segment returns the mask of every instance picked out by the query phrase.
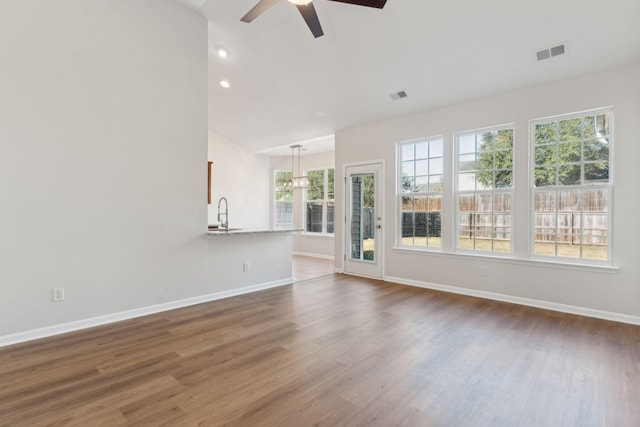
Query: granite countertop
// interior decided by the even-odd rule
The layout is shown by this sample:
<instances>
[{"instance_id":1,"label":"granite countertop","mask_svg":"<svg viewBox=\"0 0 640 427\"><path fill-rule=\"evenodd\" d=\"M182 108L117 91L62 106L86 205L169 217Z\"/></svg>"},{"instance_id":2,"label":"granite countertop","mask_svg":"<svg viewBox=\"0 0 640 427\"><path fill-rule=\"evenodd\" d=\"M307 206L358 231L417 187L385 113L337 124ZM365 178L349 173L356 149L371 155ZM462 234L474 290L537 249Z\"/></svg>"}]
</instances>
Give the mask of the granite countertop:
<instances>
[{"instance_id":1,"label":"granite countertop","mask_svg":"<svg viewBox=\"0 0 640 427\"><path fill-rule=\"evenodd\" d=\"M298 229L294 228L288 229L280 229L258 228L247 228L243 229L237 228L231 228L227 231L221 228L217 229L209 229L207 233L207 237L232 236L254 234L284 233L287 233L303 231L303 229Z\"/></svg>"}]
</instances>

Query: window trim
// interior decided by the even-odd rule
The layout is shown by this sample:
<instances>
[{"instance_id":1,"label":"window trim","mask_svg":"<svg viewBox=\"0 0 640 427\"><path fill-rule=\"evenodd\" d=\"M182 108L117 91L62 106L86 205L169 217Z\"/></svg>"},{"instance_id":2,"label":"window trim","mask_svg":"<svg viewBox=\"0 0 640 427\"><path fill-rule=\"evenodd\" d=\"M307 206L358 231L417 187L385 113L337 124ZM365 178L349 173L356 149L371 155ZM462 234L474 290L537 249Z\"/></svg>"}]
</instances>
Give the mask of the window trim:
<instances>
[{"instance_id":1,"label":"window trim","mask_svg":"<svg viewBox=\"0 0 640 427\"><path fill-rule=\"evenodd\" d=\"M528 132L524 132L524 120L500 125L484 127L451 133L451 138L439 136L423 137L396 142L395 203L394 251L398 253L414 254L419 256L434 255L452 259L463 257L470 260L474 259L525 265L567 271L588 271L597 273L614 274L620 269L615 263L614 235L615 173L615 110L613 105L588 110L542 117L527 120ZM609 182L605 184L591 182L586 185L579 184L580 189L607 188L607 229L608 235L607 260L602 260L555 256L534 255L535 219L535 199L536 189L534 185L535 157L535 124L595 115L602 113L609 113ZM509 189L512 199L511 212L511 253L467 250L458 248L459 225L458 176L459 136L468 133L480 133L502 129L513 129L512 166L513 180ZM401 234L402 219L401 210L402 155L399 147L403 144L438 138L443 138L443 202L442 211L449 218L453 215L454 219L443 219L442 230L442 244L440 248L402 245ZM524 213L525 208L529 211L528 215ZM526 196L528 201L523 205Z\"/></svg>"},{"instance_id":2,"label":"window trim","mask_svg":"<svg viewBox=\"0 0 640 427\"><path fill-rule=\"evenodd\" d=\"M395 242L394 249L397 249L437 253L443 252L444 242L442 220L443 208L445 197L445 190L447 185L446 164L447 159L445 145L445 139L443 135L432 136L402 141L396 143L396 181L395 190L396 194L395 201L396 207L395 211L396 215L395 238ZM442 142L442 191L438 192L426 191L428 192L421 192L403 193L400 188L402 184L402 163L403 161L401 152L403 145L416 144L422 142L431 142L439 140ZM441 200L441 228L440 235L441 243L439 247L429 246L406 245L402 243L402 198L406 196L415 196L417 195L422 196L427 198L431 196L440 196Z\"/></svg>"},{"instance_id":3,"label":"window trim","mask_svg":"<svg viewBox=\"0 0 640 427\"><path fill-rule=\"evenodd\" d=\"M516 175L515 166L517 162L516 143L516 123L508 123L499 125L479 128L456 132L453 135L453 169L452 208L454 216L453 241L452 252L459 254L485 256L495 258L516 259L515 254L516 243L517 237L515 231L515 203ZM512 185L508 190L496 188L495 187L489 190L480 190L480 194L485 191L492 194L501 193L508 193L511 197L511 208L510 212L511 222L510 252L497 252L493 250L488 251L482 250L459 248L460 227L459 196L461 192L458 187L459 183L459 140L461 136L511 129L513 131L512 154ZM462 191L463 194L479 194L479 190L466 190Z\"/></svg>"},{"instance_id":4,"label":"window trim","mask_svg":"<svg viewBox=\"0 0 640 427\"><path fill-rule=\"evenodd\" d=\"M303 228L302 235L314 237L335 237L335 166L328 166L326 167L312 167L304 170L303 173L307 177L311 171L323 171L324 182L323 191L323 198L318 200L307 200L308 187L303 189L302 200L302 206ZM322 231L320 232L307 231L307 217L306 213L307 206L307 202L321 202L323 210L322 223ZM328 203L334 202L334 233L328 233ZM329 170L334 169L334 199L328 199L329 185Z\"/></svg>"},{"instance_id":5,"label":"window trim","mask_svg":"<svg viewBox=\"0 0 640 427\"><path fill-rule=\"evenodd\" d=\"M615 181L615 164L614 160L615 148L615 115L613 106L608 106L565 114L561 114L532 119L529 120L529 160L528 169L529 205L530 214L528 219L529 237L528 251L530 260L536 262L544 262L563 265L571 265L614 268L613 253L613 205ZM540 187L535 187L535 126L539 124L585 117L605 113L609 113L609 180L607 184L596 183L560 186ZM563 189L570 190L599 189L607 189L607 216L608 231L607 260L567 257L556 255L535 255L535 198L537 188L549 191ZM581 159L582 165L585 160Z\"/></svg>"}]
</instances>

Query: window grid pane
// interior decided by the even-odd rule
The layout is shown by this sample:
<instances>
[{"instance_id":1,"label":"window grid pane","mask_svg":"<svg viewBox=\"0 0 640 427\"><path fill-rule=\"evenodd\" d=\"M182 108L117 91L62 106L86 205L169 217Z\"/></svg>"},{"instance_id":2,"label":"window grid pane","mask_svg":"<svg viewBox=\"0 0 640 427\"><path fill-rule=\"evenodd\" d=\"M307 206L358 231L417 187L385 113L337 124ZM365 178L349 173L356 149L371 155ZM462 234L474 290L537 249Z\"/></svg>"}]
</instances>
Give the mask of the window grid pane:
<instances>
[{"instance_id":1,"label":"window grid pane","mask_svg":"<svg viewBox=\"0 0 640 427\"><path fill-rule=\"evenodd\" d=\"M533 173L530 180L534 189L533 226L533 254L538 256L605 261L609 261L609 239L610 217L608 206L610 190L610 110L601 113L535 123L533 127Z\"/></svg>"},{"instance_id":2,"label":"window grid pane","mask_svg":"<svg viewBox=\"0 0 640 427\"><path fill-rule=\"evenodd\" d=\"M306 202L306 231L314 233L322 233L323 229L324 203L315 201L313 202Z\"/></svg>"},{"instance_id":3,"label":"window grid pane","mask_svg":"<svg viewBox=\"0 0 640 427\"><path fill-rule=\"evenodd\" d=\"M334 168L330 168L329 170L328 168L328 178L327 189L328 187L327 198L329 200L334 200L335 198L335 170Z\"/></svg>"},{"instance_id":4,"label":"window grid pane","mask_svg":"<svg viewBox=\"0 0 640 427\"><path fill-rule=\"evenodd\" d=\"M610 113L599 114L535 124L534 135L534 187L546 187L568 185L582 185L590 183L608 183L610 179L609 174L609 162L610 140L609 129Z\"/></svg>"},{"instance_id":5,"label":"window grid pane","mask_svg":"<svg viewBox=\"0 0 640 427\"><path fill-rule=\"evenodd\" d=\"M457 176L457 207L458 211L457 248L463 250L509 253L512 251L511 238L512 234L511 221L513 174L513 129L493 129L480 132L460 134L456 136L457 150L456 172Z\"/></svg>"},{"instance_id":6,"label":"window grid pane","mask_svg":"<svg viewBox=\"0 0 640 427\"><path fill-rule=\"evenodd\" d=\"M307 174L309 182L306 192L306 200L309 201L324 200L325 170L309 170Z\"/></svg>"},{"instance_id":7,"label":"window grid pane","mask_svg":"<svg viewBox=\"0 0 640 427\"><path fill-rule=\"evenodd\" d=\"M304 228L306 233L320 233L334 234L335 190L335 168L309 170L306 174L309 179L309 184L305 192L305 223Z\"/></svg>"},{"instance_id":8,"label":"window grid pane","mask_svg":"<svg viewBox=\"0 0 640 427\"><path fill-rule=\"evenodd\" d=\"M274 193L275 203L274 224L275 228L293 228L294 225L293 220L294 207L293 198L293 189L290 183L292 176L291 171L275 171L275 184Z\"/></svg>"},{"instance_id":9,"label":"window grid pane","mask_svg":"<svg viewBox=\"0 0 640 427\"><path fill-rule=\"evenodd\" d=\"M400 232L399 244L405 246L437 248L441 247L441 221L443 181L443 142L441 138L434 138L399 145L399 166L400 175L399 186Z\"/></svg>"},{"instance_id":10,"label":"window grid pane","mask_svg":"<svg viewBox=\"0 0 640 427\"><path fill-rule=\"evenodd\" d=\"M608 189L578 189L567 191L555 190L536 190L534 212L535 224L534 247L534 254L542 256L557 256L573 258L583 258L597 260L608 260L608 252L609 219L608 210ZM552 202L557 199L557 204Z\"/></svg>"}]
</instances>

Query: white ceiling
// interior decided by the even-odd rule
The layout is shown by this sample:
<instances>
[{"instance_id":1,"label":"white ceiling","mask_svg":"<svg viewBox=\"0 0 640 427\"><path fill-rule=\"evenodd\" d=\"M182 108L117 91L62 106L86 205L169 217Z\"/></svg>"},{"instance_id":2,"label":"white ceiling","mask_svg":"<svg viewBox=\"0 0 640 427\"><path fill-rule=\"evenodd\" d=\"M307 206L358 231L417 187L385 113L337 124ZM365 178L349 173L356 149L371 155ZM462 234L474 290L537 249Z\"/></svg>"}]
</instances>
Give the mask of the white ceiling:
<instances>
[{"instance_id":1,"label":"white ceiling","mask_svg":"<svg viewBox=\"0 0 640 427\"><path fill-rule=\"evenodd\" d=\"M334 150L335 146L335 134L327 135L327 136L298 141L294 144L289 144L263 149L255 152L257 153L272 156L290 156L292 153L291 145L301 145L300 155L310 155ZM293 151L297 154L297 151Z\"/></svg>"},{"instance_id":2,"label":"white ceiling","mask_svg":"<svg viewBox=\"0 0 640 427\"><path fill-rule=\"evenodd\" d=\"M323 0L313 1L326 35L315 40L294 5L282 0L249 25L239 20L258 0L177 0L199 11L209 22L209 128L254 152L331 135L338 130L391 118L608 68L640 59L640 0L542 0L530 1L506 0L389 0L382 10ZM568 42L568 54L539 63L535 62L535 51L564 42ZM392 102L388 94L405 89L409 98ZM225 46L231 55L225 59L217 57L214 49L219 46ZM217 83L222 79L230 80L231 89L224 89Z\"/></svg>"}]
</instances>

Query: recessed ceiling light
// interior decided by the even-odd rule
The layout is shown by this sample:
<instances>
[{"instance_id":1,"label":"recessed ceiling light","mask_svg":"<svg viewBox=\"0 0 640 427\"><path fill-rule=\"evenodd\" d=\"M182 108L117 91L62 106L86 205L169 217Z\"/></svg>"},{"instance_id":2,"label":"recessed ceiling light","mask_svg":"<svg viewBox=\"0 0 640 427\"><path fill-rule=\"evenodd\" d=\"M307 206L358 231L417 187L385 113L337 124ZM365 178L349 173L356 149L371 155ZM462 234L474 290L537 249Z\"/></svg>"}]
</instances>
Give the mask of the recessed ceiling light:
<instances>
[{"instance_id":1,"label":"recessed ceiling light","mask_svg":"<svg viewBox=\"0 0 640 427\"><path fill-rule=\"evenodd\" d=\"M227 58L229 53L227 49L223 47L218 47L216 50L217 55L222 58Z\"/></svg>"},{"instance_id":2,"label":"recessed ceiling light","mask_svg":"<svg viewBox=\"0 0 640 427\"><path fill-rule=\"evenodd\" d=\"M230 88L230 84L229 81L225 80L221 80L219 83L222 87L227 89Z\"/></svg>"}]
</instances>

